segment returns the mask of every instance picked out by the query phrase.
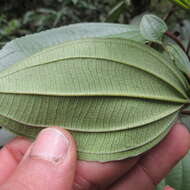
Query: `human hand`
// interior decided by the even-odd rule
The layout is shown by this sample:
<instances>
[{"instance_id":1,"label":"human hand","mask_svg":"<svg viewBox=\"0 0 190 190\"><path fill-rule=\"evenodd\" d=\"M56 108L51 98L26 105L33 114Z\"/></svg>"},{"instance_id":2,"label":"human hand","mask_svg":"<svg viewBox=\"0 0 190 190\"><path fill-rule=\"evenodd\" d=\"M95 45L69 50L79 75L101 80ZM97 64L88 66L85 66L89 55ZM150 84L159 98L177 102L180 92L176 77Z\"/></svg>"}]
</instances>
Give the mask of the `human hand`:
<instances>
[{"instance_id":1,"label":"human hand","mask_svg":"<svg viewBox=\"0 0 190 190\"><path fill-rule=\"evenodd\" d=\"M190 136L188 131L180 124L176 124L164 140L158 145L151 150L144 154L135 158L118 161L104 163L80 161L76 161L76 149L74 141L69 133L62 129L53 127L42 130L42 131L34 142L34 143L22 137L18 137L3 147L0 151L0 190L66 190L138 190L154 190L155 186L169 171L176 163L179 160L186 154L190 147ZM172 190L172 188L167 187L163 190Z\"/></svg>"}]
</instances>

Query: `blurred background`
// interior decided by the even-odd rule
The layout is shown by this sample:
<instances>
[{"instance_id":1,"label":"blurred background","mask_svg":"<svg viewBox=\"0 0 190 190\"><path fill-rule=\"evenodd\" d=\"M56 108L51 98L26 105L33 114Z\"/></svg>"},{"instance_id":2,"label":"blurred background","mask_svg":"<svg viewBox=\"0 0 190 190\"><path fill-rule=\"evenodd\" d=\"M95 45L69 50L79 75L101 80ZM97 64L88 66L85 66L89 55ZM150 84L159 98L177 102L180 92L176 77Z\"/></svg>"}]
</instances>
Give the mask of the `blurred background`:
<instances>
[{"instance_id":1,"label":"blurred background","mask_svg":"<svg viewBox=\"0 0 190 190\"><path fill-rule=\"evenodd\" d=\"M190 34L190 26L189 22L190 14L189 12L177 7L172 3L168 0L21 0L17 1L13 0L0 0L0 48L7 42L15 38L31 33L42 31L48 29L73 23L86 22L104 22L127 23L131 23L136 24L144 13L155 13L165 19L172 11L172 16L167 19L169 26L177 36L181 35L182 40L187 40L185 39L190 37L187 34L187 30Z\"/></svg>"}]
</instances>

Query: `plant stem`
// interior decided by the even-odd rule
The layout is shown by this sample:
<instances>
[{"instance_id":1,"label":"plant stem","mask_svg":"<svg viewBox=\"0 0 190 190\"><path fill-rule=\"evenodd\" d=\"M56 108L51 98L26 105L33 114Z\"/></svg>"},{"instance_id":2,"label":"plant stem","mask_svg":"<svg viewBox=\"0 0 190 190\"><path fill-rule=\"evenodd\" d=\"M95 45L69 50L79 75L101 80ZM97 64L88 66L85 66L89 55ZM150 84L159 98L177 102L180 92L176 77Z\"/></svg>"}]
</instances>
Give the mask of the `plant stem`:
<instances>
[{"instance_id":1,"label":"plant stem","mask_svg":"<svg viewBox=\"0 0 190 190\"><path fill-rule=\"evenodd\" d=\"M169 12L164 16L163 20L164 20L166 23L169 19L173 14L176 10L176 6L173 6Z\"/></svg>"},{"instance_id":2,"label":"plant stem","mask_svg":"<svg viewBox=\"0 0 190 190\"><path fill-rule=\"evenodd\" d=\"M168 31L164 33L166 34L165 35L169 37L169 38L173 40L182 48L185 53L186 53L186 49L185 48L179 39L172 33Z\"/></svg>"},{"instance_id":3,"label":"plant stem","mask_svg":"<svg viewBox=\"0 0 190 190\"><path fill-rule=\"evenodd\" d=\"M186 111L184 110L180 112L184 115L190 115L190 111Z\"/></svg>"}]
</instances>

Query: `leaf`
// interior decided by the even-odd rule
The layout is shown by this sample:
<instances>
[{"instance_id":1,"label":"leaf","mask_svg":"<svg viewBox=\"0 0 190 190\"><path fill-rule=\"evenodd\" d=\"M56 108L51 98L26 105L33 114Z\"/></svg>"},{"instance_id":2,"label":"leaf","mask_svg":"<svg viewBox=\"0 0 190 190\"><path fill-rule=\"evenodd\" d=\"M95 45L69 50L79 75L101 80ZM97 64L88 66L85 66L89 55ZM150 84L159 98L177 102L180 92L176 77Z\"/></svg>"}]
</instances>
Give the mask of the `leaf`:
<instances>
[{"instance_id":1,"label":"leaf","mask_svg":"<svg viewBox=\"0 0 190 190\"><path fill-rule=\"evenodd\" d=\"M189 59L186 54L178 45L170 43L171 44L166 45L166 50L169 54L178 68L189 77L190 77L190 64Z\"/></svg>"},{"instance_id":2,"label":"leaf","mask_svg":"<svg viewBox=\"0 0 190 190\"><path fill-rule=\"evenodd\" d=\"M84 160L88 160L93 161L91 160L101 161L120 160L126 158L138 155L146 151L154 146L164 138L168 132L169 128L154 140L148 143L138 147L130 150L131 151L124 151L112 153L111 154L105 153L95 153L97 154L90 152L78 151L78 159ZM34 127L24 125L13 120L7 119L4 117L2 121L5 123L4 127L17 134L22 136L26 136L30 138L32 138L37 135L37 133L42 129L38 128L32 128ZM106 141L102 142L100 142L98 138L97 138L95 142L88 141L90 146L97 149L99 148L101 143L107 143L107 142L111 143L113 139L115 143L119 139L114 138L114 133L111 135L106 133L102 133L106 136ZM88 142L87 141L85 137L87 137L88 140L88 134L83 133L85 134L80 135L83 142L83 147L89 144L84 141ZM79 139L77 139L75 135L80 133L78 133L70 131L74 137L79 143ZM18 131L17 129L18 127L23 130ZM97 135L102 134L101 132ZM94 145L98 145L99 146L94 146ZM97 144L92 144L95 143Z\"/></svg>"},{"instance_id":3,"label":"leaf","mask_svg":"<svg viewBox=\"0 0 190 190\"><path fill-rule=\"evenodd\" d=\"M0 147L1 147L6 143L8 143L11 139L15 138L15 135L9 132L9 131L2 128L0 130L0 138L1 136L0 141Z\"/></svg>"},{"instance_id":4,"label":"leaf","mask_svg":"<svg viewBox=\"0 0 190 190\"><path fill-rule=\"evenodd\" d=\"M190 9L190 0L169 0L171 1L186 9Z\"/></svg>"},{"instance_id":5,"label":"leaf","mask_svg":"<svg viewBox=\"0 0 190 190\"><path fill-rule=\"evenodd\" d=\"M109 11L108 16L106 20L108 22L113 22L119 19L119 17L123 11L124 11L126 7L126 4L123 0L118 3Z\"/></svg>"},{"instance_id":6,"label":"leaf","mask_svg":"<svg viewBox=\"0 0 190 190\"><path fill-rule=\"evenodd\" d=\"M144 15L146 15L150 13L148 12L144 12L134 17L130 20L130 24L132 25L136 25L139 26L142 19Z\"/></svg>"},{"instance_id":7,"label":"leaf","mask_svg":"<svg viewBox=\"0 0 190 190\"><path fill-rule=\"evenodd\" d=\"M115 34L115 38L127 38L139 41L144 43L145 41L140 34L138 27L134 26L121 24L99 23L84 23L80 24L74 24L66 26L53 29L38 33L19 38L16 39L8 43L4 47L0 52L0 71L11 65L27 57L32 55L37 52L48 47L67 41L76 40L83 38L110 36L113 38Z\"/></svg>"},{"instance_id":8,"label":"leaf","mask_svg":"<svg viewBox=\"0 0 190 190\"><path fill-rule=\"evenodd\" d=\"M172 187L177 190L189 190L190 188L190 164L189 166L190 160L190 151L185 157L185 158L178 163L170 172L167 177L163 180L161 182L156 189L157 190L162 190L164 186L168 185Z\"/></svg>"},{"instance_id":9,"label":"leaf","mask_svg":"<svg viewBox=\"0 0 190 190\"><path fill-rule=\"evenodd\" d=\"M189 115L180 114L180 119L179 117L180 121L181 122L186 126L189 131L190 131L190 119ZM190 110L190 106L187 106L182 110L185 111L189 112Z\"/></svg>"},{"instance_id":10,"label":"leaf","mask_svg":"<svg viewBox=\"0 0 190 190\"><path fill-rule=\"evenodd\" d=\"M78 0L72 0L73 4L77 5L76 4L80 1Z\"/></svg>"},{"instance_id":11,"label":"leaf","mask_svg":"<svg viewBox=\"0 0 190 190\"><path fill-rule=\"evenodd\" d=\"M168 60L158 52L151 48L141 43L126 39L110 38L92 38L65 42L45 49L35 54L24 59L0 72L0 125L18 134L32 138L34 138L42 128L50 126L59 126L68 129L74 137L77 143L79 159L86 160L103 161L118 160L138 155L154 146L164 138L177 118L180 111L184 104L189 103L189 99L186 93L187 85L186 79L173 63L168 64Z\"/></svg>"},{"instance_id":12,"label":"leaf","mask_svg":"<svg viewBox=\"0 0 190 190\"><path fill-rule=\"evenodd\" d=\"M190 132L190 117L188 116L184 116L186 115L182 116L181 117L181 121L186 127Z\"/></svg>"},{"instance_id":13,"label":"leaf","mask_svg":"<svg viewBox=\"0 0 190 190\"><path fill-rule=\"evenodd\" d=\"M166 24L165 23L162 19L154 15L148 14L150 15L147 15L143 16L142 20L140 24L140 32L143 37L147 40L154 42L156 42L162 44L162 39L164 34L167 30L168 29Z\"/></svg>"}]
</instances>

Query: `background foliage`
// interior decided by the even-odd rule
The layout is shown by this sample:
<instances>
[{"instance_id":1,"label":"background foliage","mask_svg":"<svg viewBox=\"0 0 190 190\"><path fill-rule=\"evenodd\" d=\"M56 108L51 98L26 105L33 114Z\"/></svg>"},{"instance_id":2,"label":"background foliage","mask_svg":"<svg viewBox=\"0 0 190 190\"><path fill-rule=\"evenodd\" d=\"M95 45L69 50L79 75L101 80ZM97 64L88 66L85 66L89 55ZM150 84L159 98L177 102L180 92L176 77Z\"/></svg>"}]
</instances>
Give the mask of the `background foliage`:
<instances>
[{"instance_id":1,"label":"background foliage","mask_svg":"<svg viewBox=\"0 0 190 190\"><path fill-rule=\"evenodd\" d=\"M31 33L37 32L51 28L73 23L84 22L104 22L129 23L132 21L133 23L138 22L140 15L146 12L153 12L162 17L166 17L168 10L172 9L173 5L170 1L164 0L21 0L17 1L13 0L0 0L0 47L2 47L6 42L18 37ZM171 28L176 28L175 33L176 34L182 33L188 29L190 30L190 23L186 24L186 19L190 18L190 14L180 8L176 8L174 15L168 19L169 24ZM186 25L183 22L185 21ZM181 37L185 38L184 36Z\"/></svg>"}]
</instances>

